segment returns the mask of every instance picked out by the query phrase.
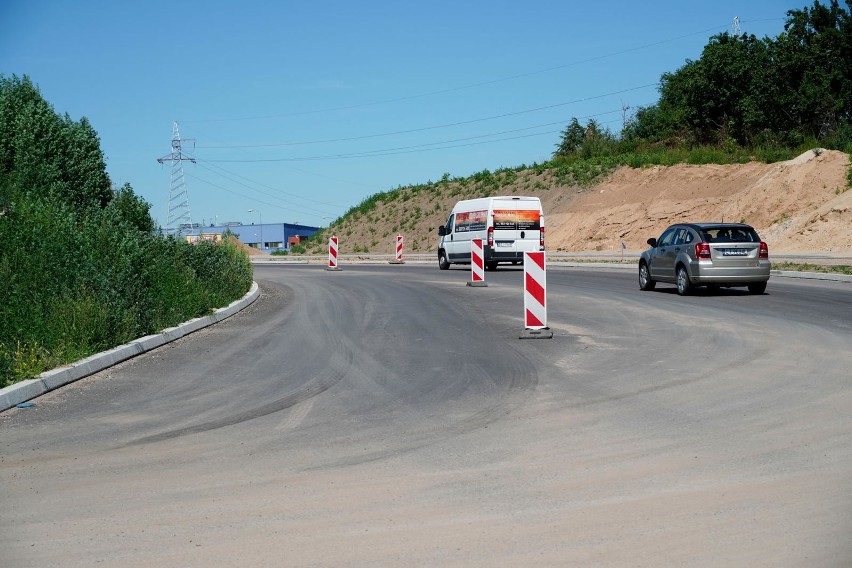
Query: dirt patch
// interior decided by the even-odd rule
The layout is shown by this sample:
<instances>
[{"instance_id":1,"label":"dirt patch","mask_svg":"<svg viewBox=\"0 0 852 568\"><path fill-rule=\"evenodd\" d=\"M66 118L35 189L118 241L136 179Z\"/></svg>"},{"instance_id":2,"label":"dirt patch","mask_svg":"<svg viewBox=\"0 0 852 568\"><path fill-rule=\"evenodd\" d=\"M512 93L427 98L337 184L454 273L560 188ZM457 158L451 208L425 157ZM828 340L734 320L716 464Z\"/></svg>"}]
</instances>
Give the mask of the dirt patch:
<instances>
[{"instance_id":1,"label":"dirt patch","mask_svg":"<svg viewBox=\"0 0 852 568\"><path fill-rule=\"evenodd\" d=\"M231 236L233 237L228 237L228 240L236 245L239 249L243 250L246 254L250 256L264 255L267 254L255 248L249 246L241 242L238 238Z\"/></svg>"},{"instance_id":2,"label":"dirt patch","mask_svg":"<svg viewBox=\"0 0 852 568\"><path fill-rule=\"evenodd\" d=\"M436 228L444 223L455 201L488 195L528 195L541 197L545 213L547 250L568 252L619 251L623 241L628 251L637 252L646 248L646 239L658 236L671 222L706 222L721 221L744 222L754 226L773 252L852 252L852 192L845 183L850 157L841 151L809 151L792 160L772 164L756 163L725 165L682 165L639 168L621 167L591 189L561 184L551 170L494 173L489 181L425 185L401 191L392 199L378 201L374 209L350 217L331 229L339 237L341 254L364 252L393 254L396 234L405 236L404 253L434 253L437 241ZM325 252L325 244L316 244L310 252L317 255Z\"/></svg>"},{"instance_id":3,"label":"dirt patch","mask_svg":"<svg viewBox=\"0 0 852 568\"><path fill-rule=\"evenodd\" d=\"M852 251L852 191L846 191L846 174L849 164L848 154L832 151L815 152L809 151L793 160L772 164L752 163L737 165L682 165L636 169L621 167L607 180L575 198L564 208L554 207L547 218L548 249L572 251L597 250L617 250L623 241L629 250L644 249L646 238L659 235L670 223L681 221L720 221L743 222L753 225L774 251Z\"/></svg>"}]
</instances>

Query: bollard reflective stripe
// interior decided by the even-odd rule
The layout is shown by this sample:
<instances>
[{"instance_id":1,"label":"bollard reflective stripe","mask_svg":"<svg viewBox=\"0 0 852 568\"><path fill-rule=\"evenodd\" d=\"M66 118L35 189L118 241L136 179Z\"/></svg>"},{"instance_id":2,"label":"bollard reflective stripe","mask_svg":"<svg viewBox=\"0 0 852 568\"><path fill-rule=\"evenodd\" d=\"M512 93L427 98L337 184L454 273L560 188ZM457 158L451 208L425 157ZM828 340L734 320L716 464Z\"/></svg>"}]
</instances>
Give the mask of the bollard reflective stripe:
<instances>
[{"instance_id":1,"label":"bollard reflective stripe","mask_svg":"<svg viewBox=\"0 0 852 568\"><path fill-rule=\"evenodd\" d=\"M338 246L338 236L331 236L329 240L329 247L328 268L333 269L337 268Z\"/></svg>"},{"instance_id":2,"label":"bollard reflective stripe","mask_svg":"<svg viewBox=\"0 0 852 568\"><path fill-rule=\"evenodd\" d=\"M471 280L467 284L468 286L479 287L487 287L484 276L484 264L483 243L483 239L473 239L470 241L471 245Z\"/></svg>"},{"instance_id":3,"label":"bollard reflective stripe","mask_svg":"<svg viewBox=\"0 0 852 568\"><path fill-rule=\"evenodd\" d=\"M524 252L524 308L525 314L524 323L526 330L539 330L547 328L546 291L546 260L544 252Z\"/></svg>"}]
</instances>

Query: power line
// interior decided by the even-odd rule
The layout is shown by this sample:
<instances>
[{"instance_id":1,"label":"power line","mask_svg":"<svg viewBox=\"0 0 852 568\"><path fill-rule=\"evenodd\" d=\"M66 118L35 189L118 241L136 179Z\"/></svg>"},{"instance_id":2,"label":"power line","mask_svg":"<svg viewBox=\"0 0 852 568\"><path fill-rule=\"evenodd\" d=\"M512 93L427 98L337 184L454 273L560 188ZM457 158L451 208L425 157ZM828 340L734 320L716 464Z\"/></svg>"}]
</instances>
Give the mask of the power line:
<instances>
[{"instance_id":1,"label":"power line","mask_svg":"<svg viewBox=\"0 0 852 568\"><path fill-rule=\"evenodd\" d=\"M282 210L286 210L288 209L278 203L267 202L262 200L250 197L239 193L225 187L188 173L187 176L193 179L230 193L239 197L248 198L255 202Z\"/></svg>"},{"instance_id":2,"label":"power line","mask_svg":"<svg viewBox=\"0 0 852 568\"><path fill-rule=\"evenodd\" d=\"M435 142L403 147L362 152L349 155L340 155L335 158L376 157L386 155L393 155L440 149L459 147L473 144L458 144L441 148L430 148L430 146L443 145L459 142L463 142L550 126L564 124L564 120L517 129L468 137L454 140ZM247 181L253 184L306 201L337 208L338 206L285 192L228 170L209 160L199 159L199 167L230 182L235 183L255 192L277 199L279 196L257 189L221 173L224 172L230 175ZM188 176L197 180L232 194L269 205L274 205L240 193L196 176ZM328 211L298 205L290 207L306 214L337 215ZM528 135L481 142L482 144L547 134L551 135L559 131L550 131ZM621 109L584 116L579 119L587 119L621 112ZM279 204L275 204L276 208L286 209ZM212 168L205 165L209 164Z\"/></svg>"},{"instance_id":3,"label":"power line","mask_svg":"<svg viewBox=\"0 0 852 568\"><path fill-rule=\"evenodd\" d=\"M345 183L365 187L370 187L370 186L350 180L346 180L300 169L291 167L290 169L299 173L306 175L320 178L341 183ZM238 146L229 146L217 138L204 133L192 127L186 127L190 130L205 137L220 143L223 146L213 147L209 146L203 148L230 148L239 149L249 155L251 155L242 148ZM237 177L259 185L263 185L241 175L221 167L222 166L215 166L218 168ZM329 204L306 198L302 198L313 202L325 205Z\"/></svg>"},{"instance_id":4,"label":"power line","mask_svg":"<svg viewBox=\"0 0 852 568\"><path fill-rule=\"evenodd\" d=\"M211 119L201 119L181 120L185 123L220 122L232 122L258 120L267 120L315 114L321 114L388 104L446 94L495 84L540 74L548 73L574 66L597 61L669 43L690 37L722 29L729 29L727 25L717 26L646 44L565 64L466 85L424 93L383 100L331 108L302 111L284 114Z\"/></svg>"},{"instance_id":5,"label":"power line","mask_svg":"<svg viewBox=\"0 0 852 568\"><path fill-rule=\"evenodd\" d=\"M527 138L558 133L558 130L504 138L493 140L443 146L438 147L414 149L406 149L406 147L360 152L345 154L310 156L297 158L279 158L244 160L230 159L200 160L206 163L249 163L282 162L315 161L372 157L378 157L437 150L465 147Z\"/></svg>"},{"instance_id":6,"label":"power line","mask_svg":"<svg viewBox=\"0 0 852 568\"><path fill-rule=\"evenodd\" d=\"M201 162L213 164L220 163L286 162L293 161L313 161L369 157L379 157L425 151L449 149L487 144L546 135L558 134L562 130L548 131L531 134L509 137L492 140L460 144L453 143L500 135L498 134L516 132L558 124L564 124L564 120L542 125L483 135L476 136L453 140L394 148L390 148L341 154L295 158L257 159L249 160L225 159L204 160L200 158ZM583 119L615 113L621 113L622 109L579 117ZM602 122L601 124L619 123L619 119ZM431 148L428 146L435 146L440 144L452 144L443 146Z\"/></svg>"},{"instance_id":7,"label":"power line","mask_svg":"<svg viewBox=\"0 0 852 568\"><path fill-rule=\"evenodd\" d=\"M408 134L461 126L527 114L599 99L657 86L660 82L655 82L639 86L559 103L497 115L455 122L412 129L342 138L282 143L220 146L198 146L199 149L238 149L284 147L353 141Z\"/></svg>"},{"instance_id":8,"label":"power line","mask_svg":"<svg viewBox=\"0 0 852 568\"><path fill-rule=\"evenodd\" d=\"M199 168L200 167L231 182L244 187L252 191L277 199L281 199L280 195L272 194L250 186L246 184L231 178L204 165L205 160L200 160ZM280 193L308 201L310 201L331 207L337 207L333 204L313 200L299 196L294 196L261 183L246 178L242 178L259 186L267 188ZM323 214L328 214L330 211L311 208L312 207L301 206L303 213L310 214L314 213ZM224 169L214 164L210 164L217 169ZM290 204L294 202L283 199ZM236 174L231 174L237 177L243 177Z\"/></svg>"},{"instance_id":9,"label":"power line","mask_svg":"<svg viewBox=\"0 0 852 568\"><path fill-rule=\"evenodd\" d=\"M427 149L432 146L437 146L469 141L515 133L558 125L564 125L566 121L562 120L553 122L503 131L478 135L455 139L391 148L372 150L343 154L333 155L333 157L359 157L392 155L400 150ZM482 144L500 141L510 140L519 138L536 136L546 134L552 134L559 131L548 131L525 136L513 137L481 142ZM600 116L604 116L615 113L621 113L623 109L619 109L578 117L581 120L588 119ZM451 147L462 147L460 146L448 146Z\"/></svg>"}]
</instances>

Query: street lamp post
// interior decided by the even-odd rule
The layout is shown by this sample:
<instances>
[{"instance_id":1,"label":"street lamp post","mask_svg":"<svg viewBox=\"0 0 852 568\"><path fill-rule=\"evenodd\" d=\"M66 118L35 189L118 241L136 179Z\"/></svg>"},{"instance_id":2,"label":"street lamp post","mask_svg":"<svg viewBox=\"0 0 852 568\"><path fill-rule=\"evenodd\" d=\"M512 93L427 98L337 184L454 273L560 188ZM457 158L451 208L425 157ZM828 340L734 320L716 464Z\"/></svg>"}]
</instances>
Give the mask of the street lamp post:
<instances>
[{"instance_id":1,"label":"street lamp post","mask_svg":"<svg viewBox=\"0 0 852 568\"><path fill-rule=\"evenodd\" d=\"M261 210L249 209L248 212L250 213L254 212L258 213L259 217L260 229L260 241L259 246L260 244L260 250L263 250L264 247L262 231L262 215L260 211Z\"/></svg>"}]
</instances>

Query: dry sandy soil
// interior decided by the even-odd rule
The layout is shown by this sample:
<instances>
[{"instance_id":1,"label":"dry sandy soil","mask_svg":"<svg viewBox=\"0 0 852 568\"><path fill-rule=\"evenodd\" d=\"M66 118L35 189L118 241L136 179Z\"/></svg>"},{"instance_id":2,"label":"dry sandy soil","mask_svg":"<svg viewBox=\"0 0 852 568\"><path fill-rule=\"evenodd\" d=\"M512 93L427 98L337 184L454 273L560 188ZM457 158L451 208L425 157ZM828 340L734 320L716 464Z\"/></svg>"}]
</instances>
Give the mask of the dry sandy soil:
<instances>
[{"instance_id":1,"label":"dry sandy soil","mask_svg":"<svg viewBox=\"0 0 852 568\"><path fill-rule=\"evenodd\" d=\"M834 151L815 152L809 151L793 160L773 164L751 163L740 165L681 165L640 169L622 167L603 183L571 200L567 207L553 206L547 220L548 248L572 251L617 249L623 240L630 250L643 249L647 237L658 236L668 224L678 221L722 221L743 222L753 225L775 252L852 251L852 191L846 191L846 172L850 162L847 154Z\"/></svg>"},{"instance_id":2,"label":"dry sandy soil","mask_svg":"<svg viewBox=\"0 0 852 568\"><path fill-rule=\"evenodd\" d=\"M550 172L521 171L512 183L504 183L495 193L502 195L537 195L542 199L546 220L548 250L574 252L597 251L619 251L623 241L628 251L637 252L646 248L646 239L659 235L665 227L674 222L731 221L752 224L769 245L771 254L806 252L852 253L852 191L847 187L846 176L850 165L849 156L841 151L807 151L793 160L771 164L754 163L728 165L683 165L640 168L621 167L600 183L590 188L560 185ZM434 184L418 191L402 190L394 201L379 202L375 209L362 216L355 215L331 228L340 237L340 252L347 255L354 252L393 253L396 233L405 235L405 253L425 253L435 251L436 227L443 224L455 201L483 195L472 184L462 189L455 182L447 185ZM318 245L309 253L322 254L325 247Z\"/></svg>"}]
</instances>

